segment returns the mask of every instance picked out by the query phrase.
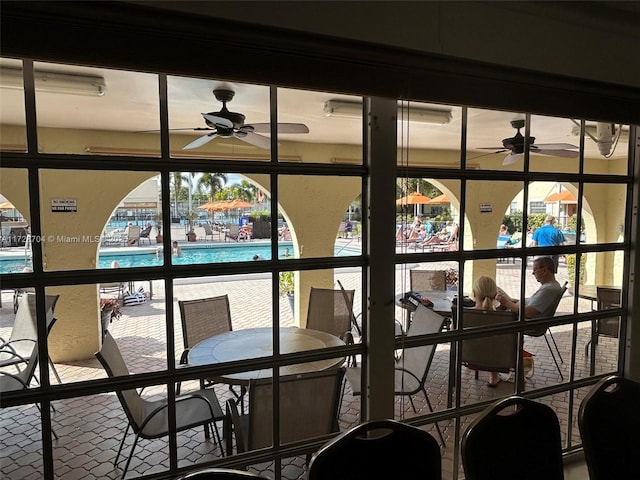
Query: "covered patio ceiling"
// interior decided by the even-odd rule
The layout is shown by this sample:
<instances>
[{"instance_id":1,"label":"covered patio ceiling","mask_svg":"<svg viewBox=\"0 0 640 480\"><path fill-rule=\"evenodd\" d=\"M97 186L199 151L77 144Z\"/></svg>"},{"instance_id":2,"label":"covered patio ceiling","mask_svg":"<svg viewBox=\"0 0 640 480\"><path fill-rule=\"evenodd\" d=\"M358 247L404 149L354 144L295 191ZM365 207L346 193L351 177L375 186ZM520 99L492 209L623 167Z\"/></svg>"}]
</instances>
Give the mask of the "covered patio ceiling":
<instances>
[{"instance_id":1,"label":"covered patio ceiling","mask_svg":"<svg viewBox=\"0 0 640 480\"><path fill-rule=\"evenodd\" d=\"M42 127L135 133L141 136L156 134L159 128L158 85L156 76L152 74L79 66L35 63L36 71L57 72L100 77L104 79L104 94L95 96L37 91L38 121ZM173 76L168 80L169 110L169 127L196 138L211 131L195 131L191 129L206 126L202 113L218 112L223 105L213 95L212 90L221 88L233 90L236 96L226 105L230 111L246 115L245 124L269 122L269 89L264 86L214 80L188 78ZM326 114L325 103L333 99L357 104L361 98L333 93L285 89L278 89L279 122L303 123L309 127L309 133L281 135L285 141L327 144L358 144L361 140L361 119ZM451 121L443 124L423 123L415 120L399 128L398 137L406 136L404 143L414 148L459 151L462 109L457 107L412 102L399 111L399 119L413 114L417 108L451 110ZM516 131L510 124L511 120L524 118L524 113L469 109L468 144L470 152L469 158L492 152L481 147L494 147L496 151L502 149L502 139L515 135ZM531 123L531 135L536 137L535 143L560 143L579 144L575 123L571 119L533 116ZM1 88L0 103L0 124L5 125L22 125L25 121L23 93L21 89ZM595 143L588 137L585 141L586 156L602 158ZM13 69L20 68L20 61L1 58L0 67ZM625 158L626 146L624 144L613 153L615 158ZM233 138L227 140L241 145L243 141Z\"/></svg>"}]
</instances>

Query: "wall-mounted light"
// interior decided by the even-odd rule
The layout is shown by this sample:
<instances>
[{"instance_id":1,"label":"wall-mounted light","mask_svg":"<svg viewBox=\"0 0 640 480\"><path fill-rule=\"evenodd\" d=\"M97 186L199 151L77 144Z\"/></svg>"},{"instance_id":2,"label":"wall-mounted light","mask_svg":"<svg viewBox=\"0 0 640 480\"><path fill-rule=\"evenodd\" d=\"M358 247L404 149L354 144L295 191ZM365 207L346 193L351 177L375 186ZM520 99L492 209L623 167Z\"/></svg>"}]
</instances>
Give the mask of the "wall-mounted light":
<instances>
[{"instance_id":1,"label":"wall-mounted light","mask_svg":"<svg viewBox=\"0 0 640 480\"><path fill-rule=\"evenodd\" d=\"M407 109L409 121L430 124L445 124L450 123L453 117L452 113L450 109L442 109L423 107L411 107ZM323 110L326 116L350 118L362 118L362 104L357 102L338 100L329 100L325 102Z\"/></svg>"},{"instance_id":2,"label":"wall-mounted light","mask_svg":"<svg viewBox=\"0 0 640 480\"><path fill-rule=\"evenodd\" d=\"M106 89L106 84L104 78L100 76L45 71L37 70L34 75L35 79L35 89L39 92L44 92L92 96L103 96ZM0 88L24 89L22 69L4 67L0 69Z\"/></svg>"}]
</instances>

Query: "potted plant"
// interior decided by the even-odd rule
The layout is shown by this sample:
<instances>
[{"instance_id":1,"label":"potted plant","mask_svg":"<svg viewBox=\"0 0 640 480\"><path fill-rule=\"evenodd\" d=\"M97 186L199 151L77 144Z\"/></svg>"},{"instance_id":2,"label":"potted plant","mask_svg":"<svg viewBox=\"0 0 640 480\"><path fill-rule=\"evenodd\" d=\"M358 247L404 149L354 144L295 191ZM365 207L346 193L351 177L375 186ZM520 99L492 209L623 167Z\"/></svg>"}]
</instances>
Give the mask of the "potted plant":
<instances>
[{"instance_id":1,"label":"potted plant","mask_svg":"<svg viewBox=\"0 0 640 480\"><path fill-rule=\"evenodd\" d=\"M279 292L281 296L285 296L288 298L292 313L294 313L294 272L290 271L280 272L279 277Z\"/></svg>"},{"instance_id":2,"label":"potted plant","mask_svg":"<svg viewBox=\"0 0 640 480\"><path fill-rule=\"evenodd\" d=\"M120 305L118 299L112 298L101 298L100 301L101 325L101 330L103 339L105 334L108 329L111 322L120 318L121 314Z\"/></svg>"},{"instance_id":3,"label":"potted plant","mask_svg":"<svg viewBox=\"0 0 640 480\"><path fill-rule=\"evenodd\" d=\"M195 212L191 211L186 216L188 223L188 230L186 234L187 240L190 242L194 242L198 239L194 230L194 222L197 216Z\"/></svg>"},{"instance_id":4,"label":"potted plant","mask_svg":"<svg viewBox=\"0 0 640 480\"><path fill-rule=\"evenodd\" d=\"M162 225L162 212L158 211L154 216L153 218L156 223L156 228L157 230L156 241L160 245L163 241L163 237L161 233Z\"/></svg>"}]
</instances>

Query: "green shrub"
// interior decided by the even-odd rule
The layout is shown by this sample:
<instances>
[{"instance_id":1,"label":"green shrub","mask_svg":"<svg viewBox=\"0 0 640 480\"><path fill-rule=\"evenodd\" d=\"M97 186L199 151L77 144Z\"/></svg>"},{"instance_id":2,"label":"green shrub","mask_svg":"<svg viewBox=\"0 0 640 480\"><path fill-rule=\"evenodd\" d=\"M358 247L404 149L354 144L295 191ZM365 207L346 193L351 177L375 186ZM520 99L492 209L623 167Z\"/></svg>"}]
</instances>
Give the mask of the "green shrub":
<instances>
[{"instance_id":1,"label":"green shrub","mask_svg":"<svg viewBox=\"0 0 640 480\"><path fill-rule=\"evenodd\" d=\"M544 224L544 220L547 215L546 213L540 213L536 214L532 214L527 217L527 227L530 231L534 231L534 230L543 226Z\"/></svg>"},{"instance_id":2,"label":"green shrub","mask_svg":"<svg viewBox=\"0 0 640 480\"><path fill-rule=\"evenodd\" d=\"M509 233L512 234L516 232L522 232L523 220L523 215L522 211L516 211L504 216L502 223L506 226Z\"/></svg>"}]
</instances>

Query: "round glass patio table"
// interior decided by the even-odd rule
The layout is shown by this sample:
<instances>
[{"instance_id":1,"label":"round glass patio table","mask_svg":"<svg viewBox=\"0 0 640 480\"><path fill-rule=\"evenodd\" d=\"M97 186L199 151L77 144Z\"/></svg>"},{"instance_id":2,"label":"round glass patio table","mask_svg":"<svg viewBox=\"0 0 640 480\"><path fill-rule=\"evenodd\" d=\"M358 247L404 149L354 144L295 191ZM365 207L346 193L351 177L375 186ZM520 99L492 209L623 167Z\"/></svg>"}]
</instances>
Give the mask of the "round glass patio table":
<instances>
[{"instance_id":1,"label":"round glass patio table","mask_svg":"<svg viewBox=\"0 0 640 480\"><path fill-rule=\"evenodd\" d=\"M229 331L206 339L198 343L189 351L188 358L189 364L195 366L259 358L273 355L272 328L268 327ZM280 328L280 352L284 354L346 345L343 341L331 334L319 331L294 327ZM280 376L319 371L341 366L344 362L344 357L340 357L284 366L280 367ZM247 385L250 379L267 378L272 376L272 367L267 369L222 375L215 378L222 383Z\"/></svg>"}]
</instances>

